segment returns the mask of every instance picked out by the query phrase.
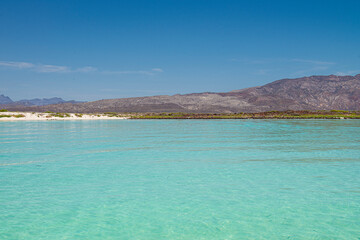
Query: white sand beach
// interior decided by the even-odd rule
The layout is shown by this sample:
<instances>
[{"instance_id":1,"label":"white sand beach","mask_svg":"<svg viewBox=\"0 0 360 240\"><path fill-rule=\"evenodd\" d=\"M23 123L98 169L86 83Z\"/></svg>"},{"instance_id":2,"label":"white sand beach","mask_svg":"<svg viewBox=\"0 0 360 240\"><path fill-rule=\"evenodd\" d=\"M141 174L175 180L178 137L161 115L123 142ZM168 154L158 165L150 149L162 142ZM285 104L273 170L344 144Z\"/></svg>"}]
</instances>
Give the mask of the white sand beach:
<instances>
[{"instance_id":1,"label":"white sand beach","mask_svg":"<svg viewBox=\"0 0 360 240\"><path fill-rule=\"evenodd\" d=\"M49 113L31 112L33 113L25 112L0 112L0 121L34 121L41 120L39 121L60 120L109 120L124 119L128 119L128 117L118 115L114 114L98 113L100 114L91 114L69 113Z\"/></svg>"}]
</instances>

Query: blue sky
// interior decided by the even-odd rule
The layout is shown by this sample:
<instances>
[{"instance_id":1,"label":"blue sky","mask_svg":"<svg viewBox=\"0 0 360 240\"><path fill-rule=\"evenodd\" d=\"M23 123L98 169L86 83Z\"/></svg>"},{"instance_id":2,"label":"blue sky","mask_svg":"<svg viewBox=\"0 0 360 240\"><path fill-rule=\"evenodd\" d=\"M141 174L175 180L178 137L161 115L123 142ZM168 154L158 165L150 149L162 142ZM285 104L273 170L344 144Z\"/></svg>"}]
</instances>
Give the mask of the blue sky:
<instances>
[{"instance_id":1,"label":"blue sky","mask_svg":"<svg viewBox=\"0 0 360 240\"><path fill-rule=\"evenodd\" d=\"M75 0L31 1L1 0L0 5L0 94L5 94L16 100L27 98L59 96L65 99L87 100L211 91L216 92L227 91L265 84L278 79L327 74L354 75L360 72L360 1L303 0L299 1L273 1L183 0L151 0L107 1Z\"/></svg>"}]
</instances>

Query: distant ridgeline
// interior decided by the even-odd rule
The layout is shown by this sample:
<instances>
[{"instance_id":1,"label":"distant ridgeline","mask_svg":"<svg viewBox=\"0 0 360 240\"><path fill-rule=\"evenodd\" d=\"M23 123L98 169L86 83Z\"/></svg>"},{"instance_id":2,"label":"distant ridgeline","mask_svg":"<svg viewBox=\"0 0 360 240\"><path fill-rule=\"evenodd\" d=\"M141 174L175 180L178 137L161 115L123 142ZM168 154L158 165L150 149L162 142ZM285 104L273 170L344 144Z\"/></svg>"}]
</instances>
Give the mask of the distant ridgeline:
<instances>
[{"instance_id":1,"label":"distant ridgeline","mask_svg":"<svg viewBox=\"0 0 360 240\"><path fill-rule=\"evenodd\" d=\"M14 101L9 97L2 94L1 96L0 94L0 105L15 106L43 106L52 104L67 103L80 103L80 102L72 100L70 101L66 101L61 98L53 97L55 98L48 98L38 99L38 98L26 100L27 99L16 101Z\"/></svg>"},{"instance_id":2,"label":"distant ridgeline","mask_svg":"<svg viewBox=\"0 0 360 240\"><path fill-rule=\"evenodd\" d=\"M169 96L167 95L144 97L114 99L110 99L81 103L73 103L69 102L50 105L21 105L13 106L9 109L27 111L48 111L59 112L98 113L111 112L156 113L167 112L198 113L228 113L277 111L296 110L360 110L360 74L353 76L338 76L334 75L324 76L314 76L291 79L283 79L261 86L221 93L211 93L211 92Z\"/></svg>"}]
</instances>

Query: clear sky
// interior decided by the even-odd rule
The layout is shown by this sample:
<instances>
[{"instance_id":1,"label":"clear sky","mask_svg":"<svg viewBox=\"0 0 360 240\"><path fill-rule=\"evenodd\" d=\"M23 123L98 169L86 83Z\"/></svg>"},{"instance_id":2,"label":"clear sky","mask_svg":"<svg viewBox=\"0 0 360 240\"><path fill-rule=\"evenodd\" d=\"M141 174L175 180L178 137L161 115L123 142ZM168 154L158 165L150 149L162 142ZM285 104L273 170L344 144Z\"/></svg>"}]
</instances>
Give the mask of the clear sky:
<instances>
[{"instance_id":1,"label":"clear sky","mask_svg":"<svg viewBox=\"0 0 360 240\"><path fill-rule=\"evenodd\" d=\"M227 91L265 84L278 79L327 74L354 75L360 72L360 1L304 0L233 1L223 0L119 0L115 1L67 0L22 1L14 0L0 0L0 94L8 95L14 100L39 97L61 97L65 99L85 100L198 92L214 92Z\"/></svg>"}]
</instances>

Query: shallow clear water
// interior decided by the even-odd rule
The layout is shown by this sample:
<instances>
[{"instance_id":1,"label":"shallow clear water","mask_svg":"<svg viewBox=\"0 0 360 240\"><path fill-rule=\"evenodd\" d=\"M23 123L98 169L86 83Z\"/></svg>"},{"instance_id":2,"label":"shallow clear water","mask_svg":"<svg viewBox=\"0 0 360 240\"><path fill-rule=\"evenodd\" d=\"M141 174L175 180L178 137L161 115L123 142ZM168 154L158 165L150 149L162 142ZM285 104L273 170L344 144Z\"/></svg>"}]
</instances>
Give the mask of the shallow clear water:
<instances>
[{"instance_id":1,"label":"shallow clear water","mask_svg":"<svg viewBox=\"0 0 360 240\"><path fill-rule=\"evenodd\" d=\"M100 121L0 122L0 239L207 239L360 239L360 121L355 120L123 120Z\"/></svg>"}]
</instances>

